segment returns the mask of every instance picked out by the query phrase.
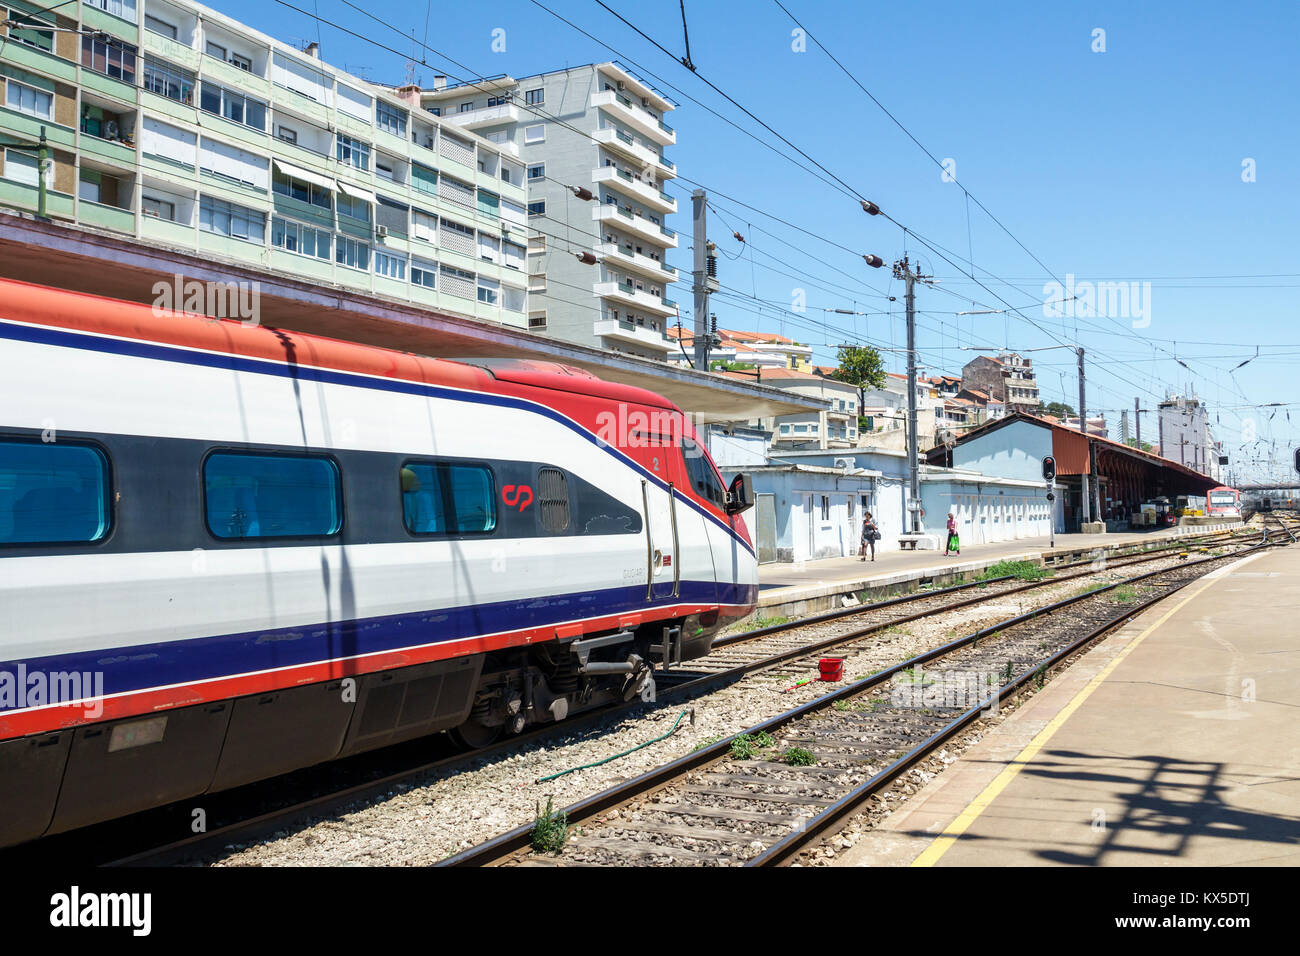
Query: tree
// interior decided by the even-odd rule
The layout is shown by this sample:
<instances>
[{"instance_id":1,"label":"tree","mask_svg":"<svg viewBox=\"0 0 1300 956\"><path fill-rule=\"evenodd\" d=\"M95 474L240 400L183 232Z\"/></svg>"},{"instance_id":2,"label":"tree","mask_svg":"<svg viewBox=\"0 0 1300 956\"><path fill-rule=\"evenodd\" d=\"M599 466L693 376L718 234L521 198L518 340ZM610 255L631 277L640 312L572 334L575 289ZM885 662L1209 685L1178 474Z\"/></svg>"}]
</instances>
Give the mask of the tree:
<instances>
[{"instance_id":1,"label":"tree","mask_svg":"<svg viewBox=\"0 0 1300 956\"><path fill-rule=\"evenodd\" d=\"M859 410L865 405L865 390L883 388L886 382L886 373L881 355L875 348L850 346L839 348L837 355L838 367L832 377L838 380L857 386L859 393Z\"/></svg>"},{"instance_id":2,"label":"tree","mask_svg":"<svg viewBox=\"0 0 1300 956\"><path fill-rule=\"evenodd\" d=\"M1070 405L1059 402L1049 402L1044 405L1043 409L1046 414L1052 415L1058 418L1063 418L1075 416L1076 412Z\"/></svg>"}]
</instances>

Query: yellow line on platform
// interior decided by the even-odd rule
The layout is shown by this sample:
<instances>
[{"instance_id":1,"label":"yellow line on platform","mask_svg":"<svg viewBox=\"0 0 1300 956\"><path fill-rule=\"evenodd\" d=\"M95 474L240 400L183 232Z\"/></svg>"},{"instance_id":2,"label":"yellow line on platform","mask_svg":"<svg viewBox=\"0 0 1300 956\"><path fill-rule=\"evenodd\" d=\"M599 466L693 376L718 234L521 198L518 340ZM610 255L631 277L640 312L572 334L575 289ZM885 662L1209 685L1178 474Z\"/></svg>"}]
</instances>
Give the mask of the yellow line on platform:
<instances>
[{"instance_id":1,"label":"yellow line on platform","mask_svg":"<svg viewBox=\"0 0 1300 956\"><path fill-rule=\"evenodd\" d=\"M1066 721L1140 643L1217 580L1222 575L1215 575L1203 581L1200 586L1148 627L1124 648L1066 705L962 812L912 863L913 867L932 867L1042 749ZM1234 567L1253 559L1256 555L1229 566Z\"/></svg>"}]
</instances>

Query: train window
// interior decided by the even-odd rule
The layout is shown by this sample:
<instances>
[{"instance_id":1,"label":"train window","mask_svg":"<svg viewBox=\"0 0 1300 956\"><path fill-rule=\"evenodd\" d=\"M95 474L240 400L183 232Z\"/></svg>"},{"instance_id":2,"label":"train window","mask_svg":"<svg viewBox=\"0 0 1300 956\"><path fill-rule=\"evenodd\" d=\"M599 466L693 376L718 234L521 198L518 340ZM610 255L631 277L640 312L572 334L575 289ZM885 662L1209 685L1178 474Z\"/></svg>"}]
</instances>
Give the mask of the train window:
<instances>
[{"instance_id":1,"label":"train window","mask_svg":"<svg viewBox=\"0 0 1300 956\"><path fill-rule=\"evenodd\" d=\"M93 543L105 537L110 526L108 465L105 455L93 446L68 442L4 441L0 443L0 545Z\"/></svg>"},{"instance_id":2,"label":"train window","mask_svg":"<svg viewBox=\"0 0 1300 956\"><path fill-rule=\"evenodd\" d=\"M683 438L681 445L687 473L696 493L715 504L720 508L725 508L726 493L704 449L690 438Z\"/></svg>"},{"instance_id":3,"label":"train window","mask_svg":"<svg viewBox=\"0 0 1300 956\"><path fill-rule=\"evenodd\" d=\"M342 524L342 510L338 467L330 458L293 455L274 455L231 452L210 454L204 464L204 483L207 527L213 535L223 539L240 539L329 536L338 532Z\"/></svg>"},{"instance_id":4,"label":"train window","mask_svg":"<svg viewBox=\"0 0 1300 956\"><path fill-rule=\"evenodd\" d=\"M412 534L423 535L478 534L492 532L496 526L495 483L491 470L483 466L434 462L406 462L400 471L405 525Z\"/></svg>"},{"instance_id":5,"label":"train window","mask_svg":"<svg viewBox=\"0 0 1300 956\"><path fill-rule=\"evenodd\" d=\"M538 499L540 520L543 530L553 535L566 531L570 525L570 505L567 478L562 471L549 467L544 467L539 470L538 479Z\"/></svg>"}]
</instances>

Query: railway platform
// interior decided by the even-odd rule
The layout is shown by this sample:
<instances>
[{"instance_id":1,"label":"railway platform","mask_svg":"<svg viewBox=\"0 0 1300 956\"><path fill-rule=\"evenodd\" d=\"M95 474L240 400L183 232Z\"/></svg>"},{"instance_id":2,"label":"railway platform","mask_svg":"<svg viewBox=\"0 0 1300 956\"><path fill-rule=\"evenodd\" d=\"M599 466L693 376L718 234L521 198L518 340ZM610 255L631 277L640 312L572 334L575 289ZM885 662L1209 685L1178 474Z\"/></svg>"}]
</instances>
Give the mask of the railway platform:
<instances>
[{"instance_id":1,"label":"railway platform","mask_svg":"<svg viewBox=\"0 0 1300 956\"><path fill-rule=\"evenodd\" d=\"M1300 864L1300 741L1296 731L1300 702L1300 547L1287 547L1232 562L1139 615L1081 657L1023 705L994 725L949 768L923 787L886 820L838 858L845 866L1215 866Z\"/></svg>"},{"instance_id":2,"label":"railway platform","mask_svg":"<svg viewBox=\"0 0 1300 956\"><path fill-rule=\"evenodd\" d=\"M946 583L963 574L978 573L990 566L1008 560L1063 562L1098 553L1142 546L1158 546L1181 537L1242 529L1241 521L1235 520L1205 526L1152 529L1147 531L1098 534L1056 534L1054 547L1047 536L984 544L968 544L961 555L946 556L934 551L885 551L878 554L875 562L863 562L857 557L834 558L797 563L764 564L759 567L758 613L759 617L796 616L840 606L839 600L842 595L868 590L878 594L893 589L905 592L921 582Z\"/></svg>"}]
</instances>

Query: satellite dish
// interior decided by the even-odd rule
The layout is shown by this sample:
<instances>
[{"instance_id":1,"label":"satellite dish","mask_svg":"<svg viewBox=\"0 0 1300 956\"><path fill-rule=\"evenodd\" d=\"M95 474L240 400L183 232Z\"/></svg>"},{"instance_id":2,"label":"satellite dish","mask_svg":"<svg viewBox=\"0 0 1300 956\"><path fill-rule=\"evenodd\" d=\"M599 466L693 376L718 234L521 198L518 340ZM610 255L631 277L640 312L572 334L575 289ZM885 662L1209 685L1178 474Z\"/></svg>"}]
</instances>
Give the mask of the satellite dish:
<instances>
[{"instance_id":1,"label":"satellite dish","mask_svg":"<svg viewBox=\"0 0 1300 956\"><path fill-rule=\"evenodd\" d=\"M939 443L951 449L955 444L958 436L954 430L945 428L940 430L937 436Z\"/></svg>"}]
</instances>

